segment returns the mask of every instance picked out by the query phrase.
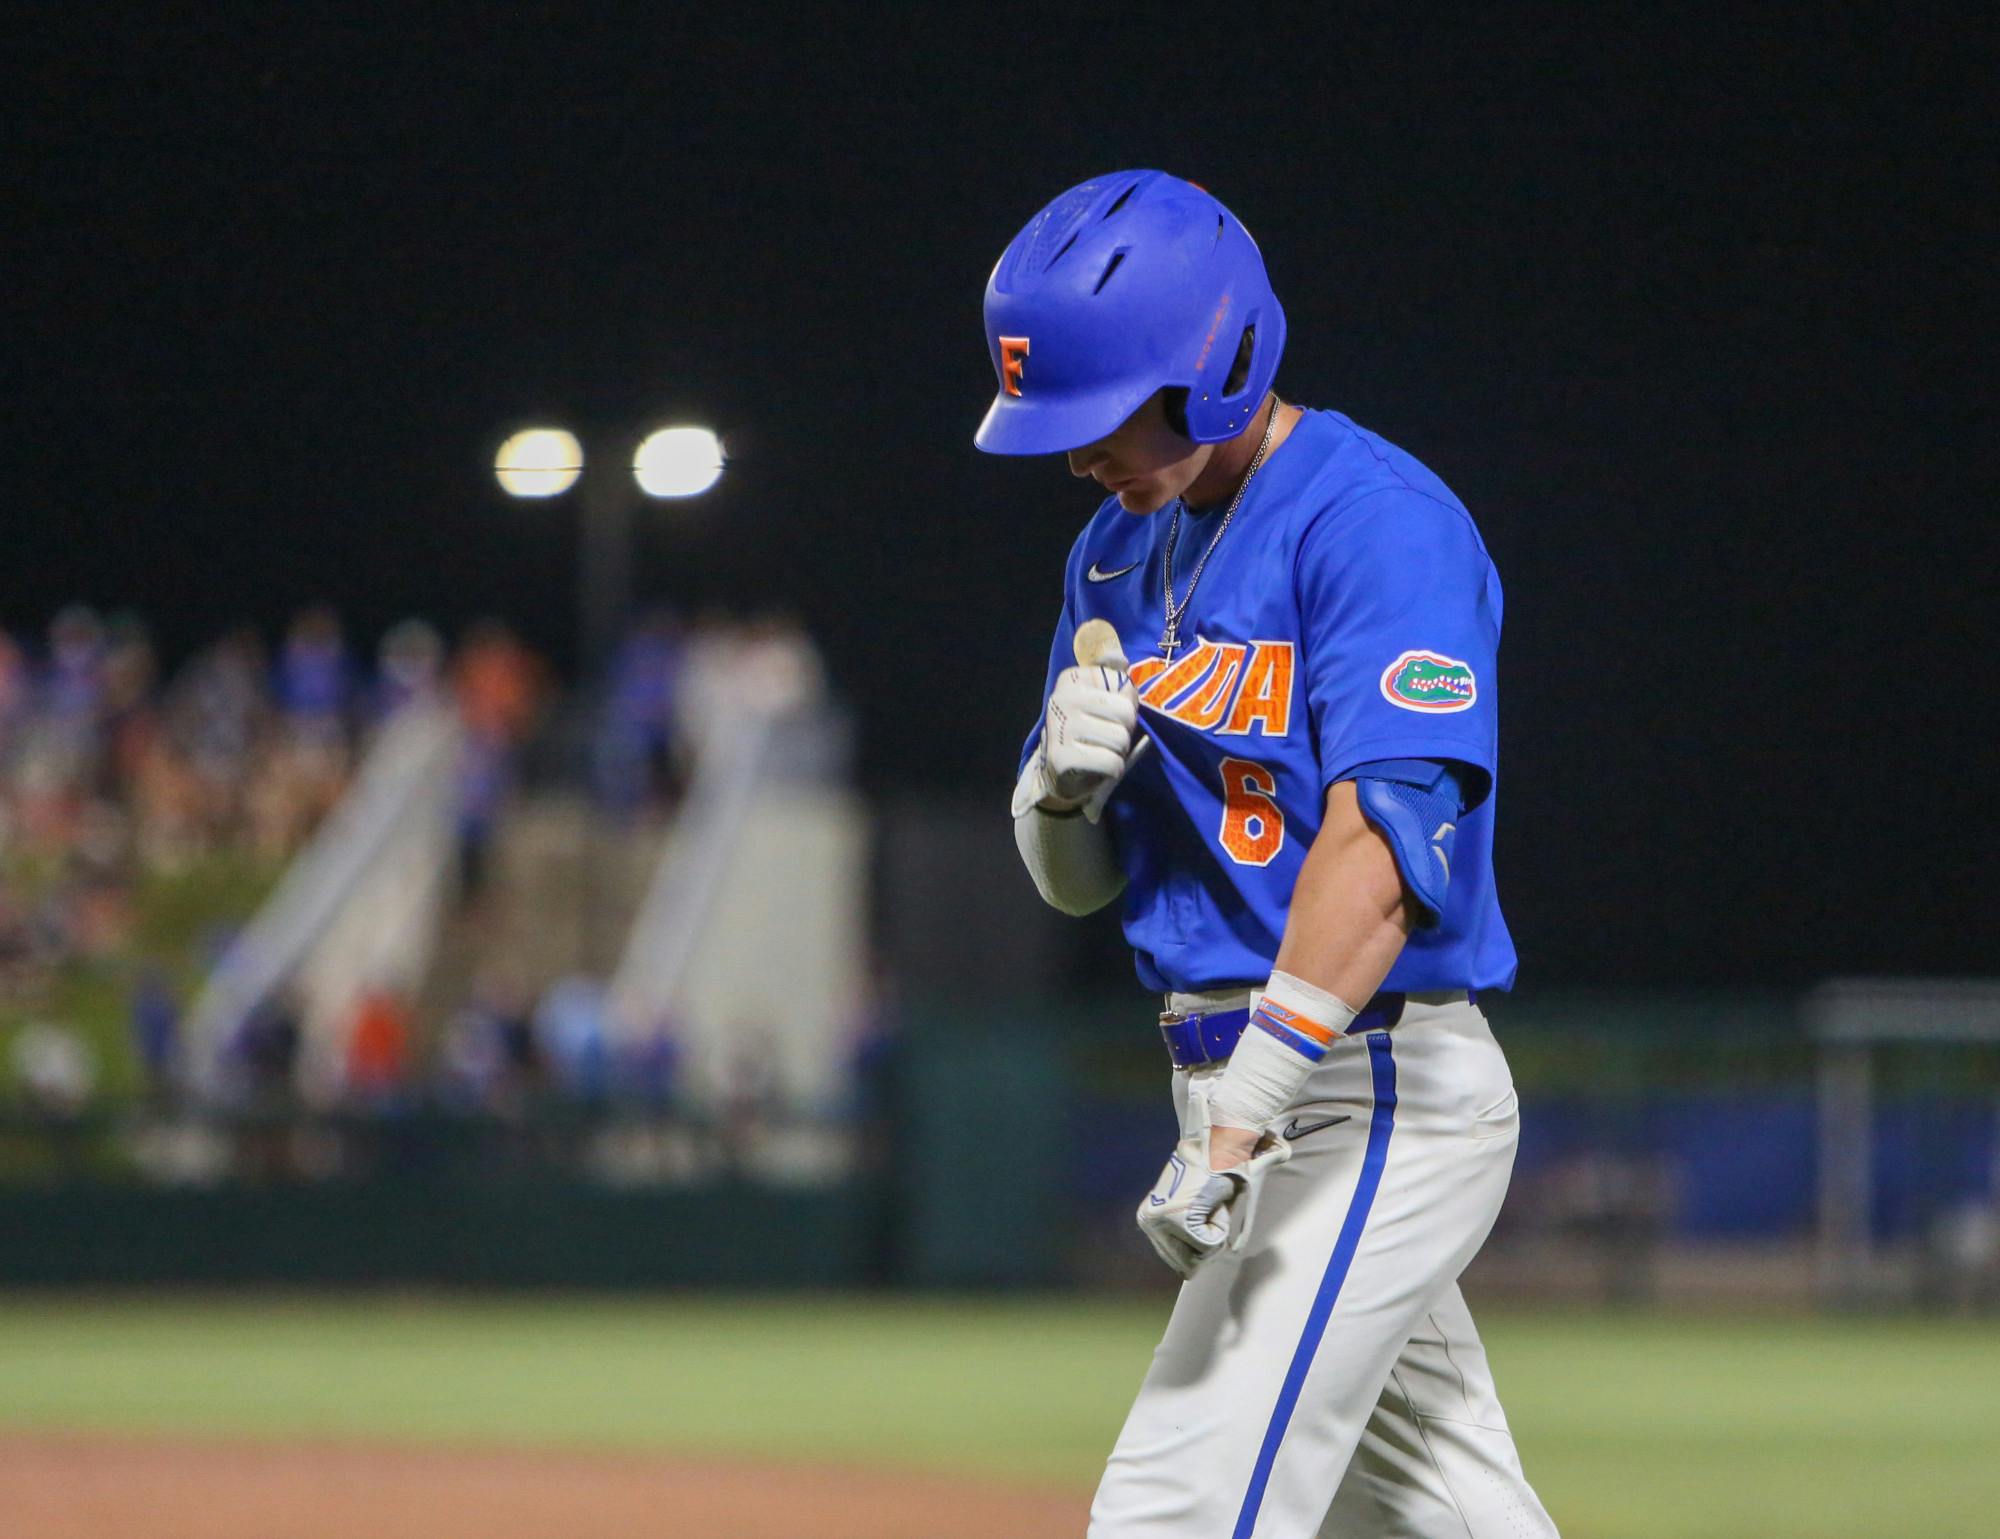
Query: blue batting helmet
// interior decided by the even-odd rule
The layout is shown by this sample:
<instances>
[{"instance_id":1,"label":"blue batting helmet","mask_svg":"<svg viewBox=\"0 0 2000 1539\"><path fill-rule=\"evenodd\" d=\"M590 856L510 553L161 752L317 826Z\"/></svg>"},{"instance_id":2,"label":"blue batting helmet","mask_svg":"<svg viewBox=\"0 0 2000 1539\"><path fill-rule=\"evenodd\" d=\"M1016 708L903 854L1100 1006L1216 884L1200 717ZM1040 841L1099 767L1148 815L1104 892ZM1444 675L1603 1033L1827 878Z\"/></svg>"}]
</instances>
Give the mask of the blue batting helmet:
<instances>
[{"instance_id":1,"label":"blue batting helmet","mask_svg":"<svg viewBox=\"0 0 2000 1539\"><path fill-rule=\"evenodd\" d=\"M1163 386L1186 389L1185 432L1196 442L1222 442L1244 429L1271 386L1285 341L1285 318L1269 282L1259 250L1241 222L1204 189L1162 172L1141 170L1093 178L1063 193L1027 222L997 262L985 292L983 320L1000 389L974 438L979 449L998 454L1040 454L1075 449L1107 435ZM1244 333L1255 330L1246 375L1234 392L1226 391Z\"/></svg>"}]
</instances>

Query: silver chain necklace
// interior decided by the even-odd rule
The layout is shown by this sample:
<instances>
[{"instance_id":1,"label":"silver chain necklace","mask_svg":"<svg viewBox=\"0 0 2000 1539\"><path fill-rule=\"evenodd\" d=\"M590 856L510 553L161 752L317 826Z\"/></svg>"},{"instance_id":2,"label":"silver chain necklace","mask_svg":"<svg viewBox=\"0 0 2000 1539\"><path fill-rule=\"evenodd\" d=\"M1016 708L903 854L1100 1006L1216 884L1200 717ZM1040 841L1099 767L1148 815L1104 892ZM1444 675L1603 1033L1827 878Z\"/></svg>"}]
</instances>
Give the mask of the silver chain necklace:
<instances>
[{"instance_id":1,"label":"silver chain necklace","mask_svg":"<svg viewBox=\"0 0 2000 1539\"><path fill-rule=\"evenodd\" d=\"M1237 512L1270 447L1281 403L1274 400L1266 428L1259 446L1213 537L1197 562L1186 593L1177 606L1174 597L1174 559L1185 501L1178 498L1166 542L1163 577L1165 621L1158 649L1170 662L1176 650L1183 644L1178 635L1180 624L1188 611L1206 565Z\"/></svg>"}]
</instances>

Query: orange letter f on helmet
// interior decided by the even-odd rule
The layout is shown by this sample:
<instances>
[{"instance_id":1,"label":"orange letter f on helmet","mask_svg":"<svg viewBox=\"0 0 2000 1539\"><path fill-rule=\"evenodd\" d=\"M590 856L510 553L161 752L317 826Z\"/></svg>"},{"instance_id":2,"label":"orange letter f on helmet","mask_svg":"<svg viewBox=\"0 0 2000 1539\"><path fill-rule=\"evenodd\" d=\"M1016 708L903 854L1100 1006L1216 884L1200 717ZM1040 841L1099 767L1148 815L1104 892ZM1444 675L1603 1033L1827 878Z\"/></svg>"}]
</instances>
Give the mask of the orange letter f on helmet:
<instances>
[{"instance_id":1,"label":"orange letter f on helmet","mask_svg":"<svg viewBox=\"0 0 2000 1539\"><path fill-rule=\"evenodd\" d=\"M1028 337L1001 337L997 339L1001 357L1001 370L1002 386L1006 394L1017 397L1022 395L1020 384L1023 375L1024 361L1030 350Z\"/></svg>"}]
</instances>

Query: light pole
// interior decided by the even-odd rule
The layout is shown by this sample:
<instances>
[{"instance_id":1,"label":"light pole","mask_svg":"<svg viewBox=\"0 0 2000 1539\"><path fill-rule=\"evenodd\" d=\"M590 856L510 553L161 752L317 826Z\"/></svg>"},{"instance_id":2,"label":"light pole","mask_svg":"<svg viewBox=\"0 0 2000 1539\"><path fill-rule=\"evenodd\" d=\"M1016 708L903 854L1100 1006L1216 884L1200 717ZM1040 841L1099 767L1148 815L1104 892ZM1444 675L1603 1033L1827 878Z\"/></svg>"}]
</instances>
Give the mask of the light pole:
<instances>
[{"instance_id":1,"label":"light pole","mask_svg":"<svg viewBox=\"0 0 2000 1539\"><path fill-rule=\"evenodd\" d=\"M534 427L511 435L495 456L495 475L507 495L535 499L560 497L580 481L581 536L577 586L581 675L588 681L608 664L629 608L632 577L632 519L638 495L670 500L700 495L719 480L726 462L722 446L713 431L693 425L657 429L644 436L627 467L595 455L588 463L576 435L562 428Z\"/></svg>"},{"instance_id":2,"label":"light pole","mask_svg":"<svg viewBox=\"0 0 2000 1539\"><path fill-rule=\"evenodd\" d=\"M669 499L697 496L712 487L722 474L726 456L714 432L702 427L672 426L646 433L627 463L596 453L588 465L577 435L561 428L533 427L511 435L500 447L494 461L495 475L506 494L519 498L559 498L579 482L581 531L577 583L580 700L588 701L592 687L608 687L608 671L631 604L633 515L640 496ZM597 819L587 813L580 825L577 961L591 971L605 934L597 915L602 895L600 835Z\"/></svg>"}]
</instances>

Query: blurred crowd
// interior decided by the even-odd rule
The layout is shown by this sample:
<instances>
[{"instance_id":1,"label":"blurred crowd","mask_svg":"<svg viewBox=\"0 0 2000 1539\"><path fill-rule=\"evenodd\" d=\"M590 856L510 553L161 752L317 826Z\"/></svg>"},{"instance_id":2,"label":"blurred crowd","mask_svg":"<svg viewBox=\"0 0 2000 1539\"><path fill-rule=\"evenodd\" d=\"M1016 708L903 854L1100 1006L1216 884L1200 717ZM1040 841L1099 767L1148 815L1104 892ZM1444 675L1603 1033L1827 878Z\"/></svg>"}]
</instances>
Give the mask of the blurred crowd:
<instances>
[{"instance_id":1,"label":"blurred crowd","mask_svg":"<svg viewBox=\"0 0 2000 1539\"><path fill-rule=\"evenodd\" d=\"M355 653L338 615L322 607L295 616L273 652L250 627L231 630L165 678L144 623L126 614L105 619L80 604L58 613L39 648L0 631L0 1002L31 990L49 968L70 957L115 955L128 941L133 884L147 874L176 874L204 855L233 851L272 866L292 853L342 794L367 735L387 717L415 702L456 698L471 743L463 769L469 818L491 817L512 755L532 725L547 687L545 666L496 621L475 625L452 657L436 629L419 619L400 622L381 637L370 666Z\"/></svg>"},{"instance_id":2,"label":"blurred crowd","mask_svg":"<svg viewBox=\"0 0 2000 1539\"><path fill-rule=\"evenodd\" d=\"M827 691L824 666L815 644L796 618L770 614L743 623L708 615L687 626L668 609L653 609L637 617L610 664L593 737L593 776L600 806L625 814L671 801L683 786L695 756L741 707L785 708L819 701Z\"/></svg>"},{"instance_id":3,"label":"blurred crowd","mask_svg":"<svg viewBox=\"0 0 2000 1539\"><path fill-rule=\"evenodd\" d=\"M184 1074L181 1028L193 990L247 914L235 911L194 940L198 955L162 956L135 937L143 883L159 891L227 864L248 872L252 892L270 881L345 793L376 731L417 705L454 707L461 723L453 913L477 920L499 822L531 752L569 762L613 823L661 813L678 799L705 739L743 703L781 708L822 699L826 683L817 650L794 620L682 620L664 609L637 616L593 689L560 705L547 665L495 620L471 625L454 646L422 619L395 624L367 652L329 608L299 612L272 646L250 627L231 630L166 673L141 621L71 606L36 641L0 633L0 1027L15 1021L0 1077L32 1111L62 1118L93 1103L106 1040L64 1020L50 986L76 963L106 963L119 980L125 1039L148 1097L163 1105L176 1099ZM382 990L365 993L345 1028L334 1095L308 1098L366 1112L422 1102L508 1115L549 1096L594 1102L610 1091L660 1097L672 1073L665 1046L616 1063L604 1047L603 980L572 974L529 987L503 957L473 965L459 1005L430 1000L431 1019L418 1020L417 999ZM241 1022L228 1049L245 1104L276 1112L299 1104L306 1005L296 988L281 988Z\"/></svg>"}]
</instances>

